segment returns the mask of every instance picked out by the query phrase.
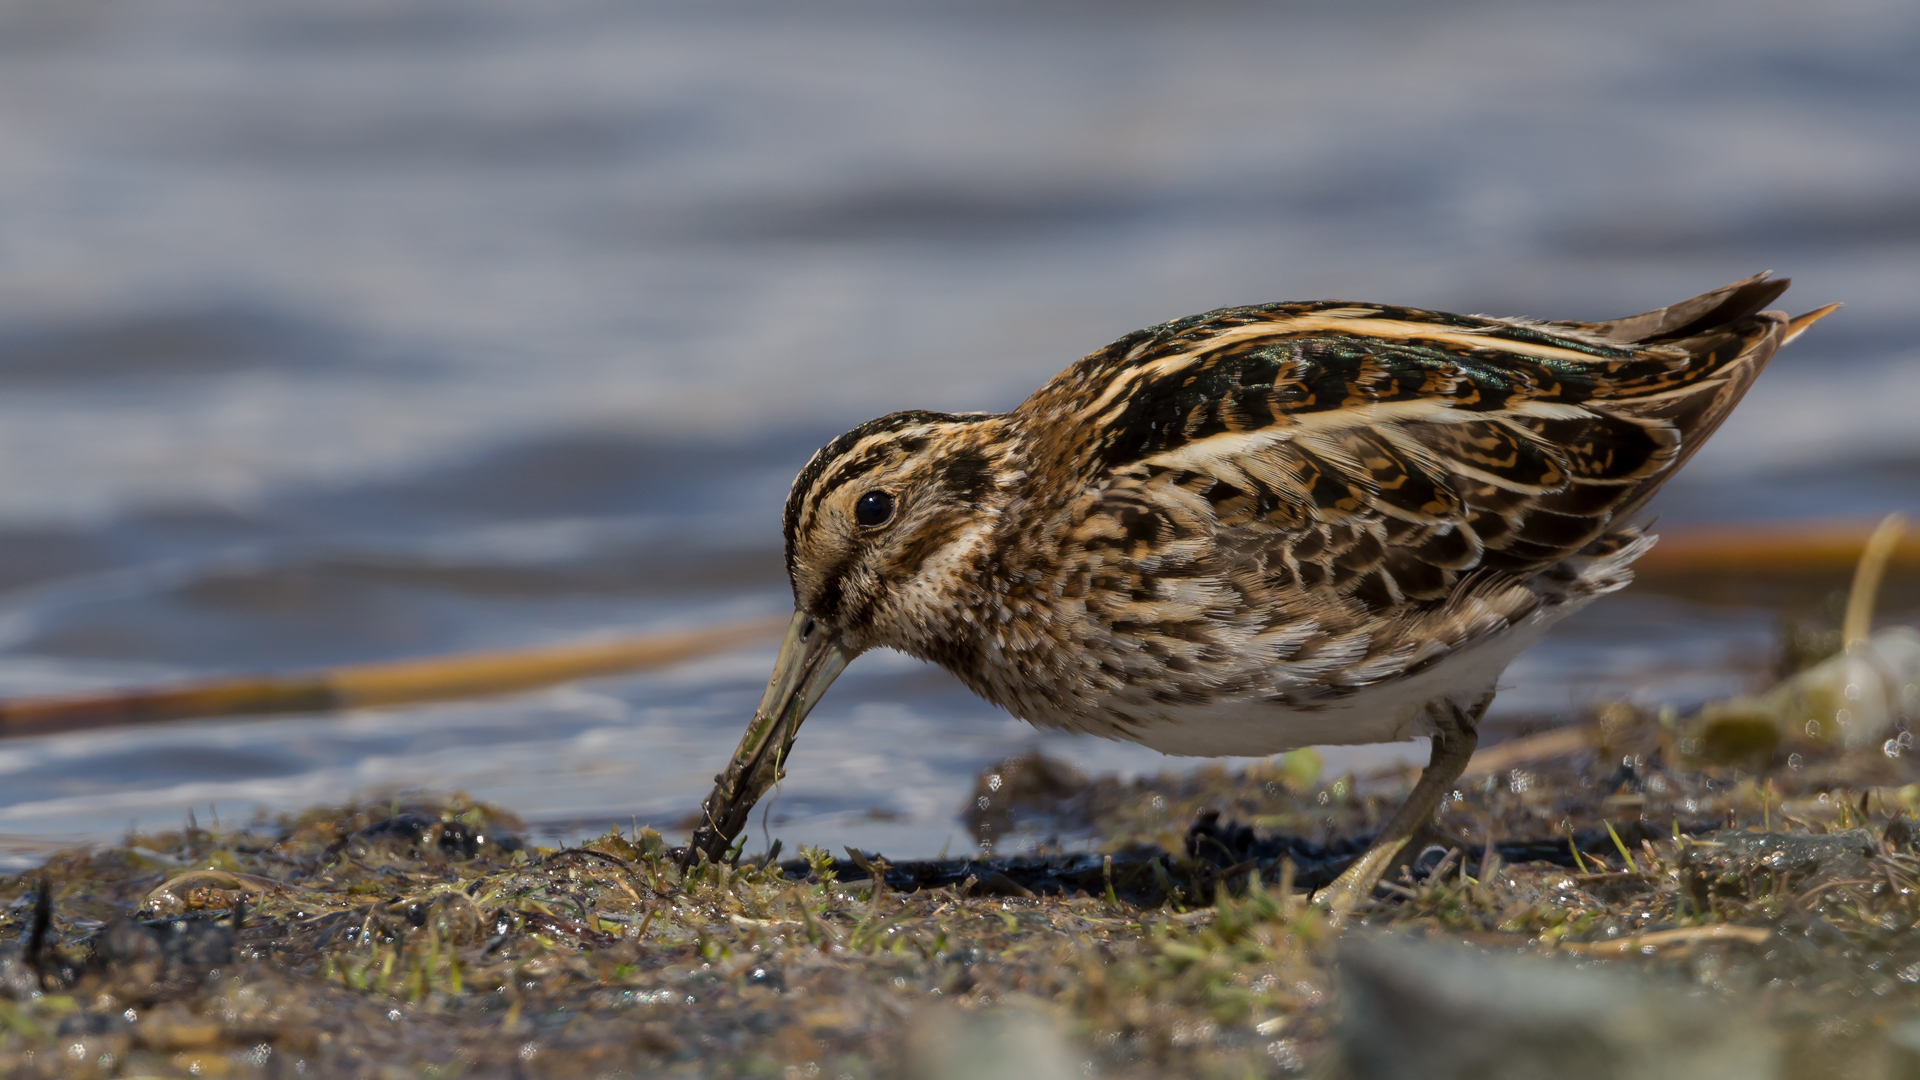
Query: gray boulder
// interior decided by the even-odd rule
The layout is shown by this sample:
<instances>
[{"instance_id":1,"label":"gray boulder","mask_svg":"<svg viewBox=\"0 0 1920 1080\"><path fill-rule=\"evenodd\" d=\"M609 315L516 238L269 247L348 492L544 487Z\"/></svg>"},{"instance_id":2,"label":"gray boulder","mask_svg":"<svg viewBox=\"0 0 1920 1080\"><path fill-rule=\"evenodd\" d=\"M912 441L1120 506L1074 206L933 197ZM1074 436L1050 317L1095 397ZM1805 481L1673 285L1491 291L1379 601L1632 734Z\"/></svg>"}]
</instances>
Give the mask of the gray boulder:
<instances>
[{"instance_id":1,"label":"gray boulder","mask_svg":"<svg viewBox=\"0 0 1920 1080\"><path fill-rule=\"evenodd\" d=\"M1780 1055L1774 1036L1748 1018L1716 1002L1622 971L1596 969L1554 959L1493 954L1470 946L1427 943L1403 937L1353 938L1342 946L1337 965L1343 1007L1339 1033L1343 1060L1353 1080L1694 1080L1710 1077L1773 1080L1780 1075Z\"/></svg>"}]
</instances>

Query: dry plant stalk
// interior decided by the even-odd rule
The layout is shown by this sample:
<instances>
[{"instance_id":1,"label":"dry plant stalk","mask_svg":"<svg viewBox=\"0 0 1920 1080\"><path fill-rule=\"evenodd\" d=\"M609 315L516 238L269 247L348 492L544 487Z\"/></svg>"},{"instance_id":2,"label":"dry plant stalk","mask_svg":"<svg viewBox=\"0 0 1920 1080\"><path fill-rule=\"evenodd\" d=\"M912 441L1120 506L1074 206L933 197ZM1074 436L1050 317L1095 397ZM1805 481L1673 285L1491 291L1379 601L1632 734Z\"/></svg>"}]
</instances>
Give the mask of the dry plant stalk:
<instances>
[{"instance_id":1,"label":"dry plant stalk","mask_svg":"<svg viewBox=\"0 0 1920 1080\"><path fill-rule=\"evenodd\" d=\"M262 715L338 710L507 693L577 679L647 669L756 644L776 635L785 620L757 620L683 632L530 649L481 652L423 659L338 667L294 675L233 678L91 695L18 699L0 702L0 737L39 734L200 717Z\"/></svg>"}]
</instances>

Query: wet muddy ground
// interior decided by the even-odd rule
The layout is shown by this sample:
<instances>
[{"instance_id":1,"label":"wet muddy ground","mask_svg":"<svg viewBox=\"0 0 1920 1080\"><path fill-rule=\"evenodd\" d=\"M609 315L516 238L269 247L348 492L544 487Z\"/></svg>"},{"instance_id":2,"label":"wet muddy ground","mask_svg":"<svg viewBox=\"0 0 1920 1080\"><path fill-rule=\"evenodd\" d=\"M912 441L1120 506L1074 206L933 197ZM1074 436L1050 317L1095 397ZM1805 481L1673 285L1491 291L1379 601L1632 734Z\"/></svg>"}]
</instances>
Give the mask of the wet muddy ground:
<instances>
[{"instance_id":1,"label":"wet muddy ground","mask_svg":"<svg viewBox=\"0 0 1920 1080\"><path fill-rule=\"evenodd\" d=\"M1547 1030L1546 1050L1608 1068L1610 1039L1657 1058L1664 1044L1605 1017L1609 1001L1665 992L1739 1016L1759 1034L1739 1044L1783 1076L1899 1077L1912 1065L1905 1024L1920 1014L1920 857L1914 853L1920 788L1903 738L1852 751L1789 737L1760 761L1708 761L1683 720L1610 707L1587 728L1516 736L1465 779L1411 866L1356 925L1336 934L1306 897L1360 847L1414 776L1324 777L1306 753L1247 768L1142 780L1088 779L1047 758L1015 759L982 773L967 819L978 836L1041 836L1018 857L890 863L874 853L806 851L683 870L657 832L627 827L567 850L524 845L509 813L455 798L322 809L277 822L133 835L108 850L76 851L0 883L0 1073L10 1076L959 1076L1015 1045L1032 1076L1383 1076L1382 1047L1434 1026L1427 1007L1443 994L1354 945L1384 935L1446 941L1495 961L1615 989ZM1444 1024L1450 1043L1416 1047L1440 1076L1461 1047L1507 1047L1515 1038L1498 1002ZM1650 981L1607 984L1604 971Z\"/></svg>"}]
</instances>

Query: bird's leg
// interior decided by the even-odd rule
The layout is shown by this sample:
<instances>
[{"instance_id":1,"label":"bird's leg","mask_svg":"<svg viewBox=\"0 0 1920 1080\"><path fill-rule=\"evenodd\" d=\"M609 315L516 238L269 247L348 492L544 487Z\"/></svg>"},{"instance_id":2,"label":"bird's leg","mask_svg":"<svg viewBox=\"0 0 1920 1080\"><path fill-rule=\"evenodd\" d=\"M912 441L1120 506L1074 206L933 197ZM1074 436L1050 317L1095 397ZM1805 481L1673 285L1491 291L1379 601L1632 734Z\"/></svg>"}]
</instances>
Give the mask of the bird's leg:
<instances>
[{"instance_id":1,"label":"bird's leg","mask_svg":"<svg viewBox=\"0 0 1920 1080\"><path fill-rule=\"evenodd\" d=\"M1459 778L1477 747L1477 725L1493 697L1489 693L1468 710L1449 705L1440 712L1440 729L1433 737L1430 761L1410 795L1387 822L1367 851L1314 899L1331 913L1336 925L1342 924L1353 909L1370 898L1380 878L1412 837L1427 823L1433 811Z\"/></svg>"}]
</instances>

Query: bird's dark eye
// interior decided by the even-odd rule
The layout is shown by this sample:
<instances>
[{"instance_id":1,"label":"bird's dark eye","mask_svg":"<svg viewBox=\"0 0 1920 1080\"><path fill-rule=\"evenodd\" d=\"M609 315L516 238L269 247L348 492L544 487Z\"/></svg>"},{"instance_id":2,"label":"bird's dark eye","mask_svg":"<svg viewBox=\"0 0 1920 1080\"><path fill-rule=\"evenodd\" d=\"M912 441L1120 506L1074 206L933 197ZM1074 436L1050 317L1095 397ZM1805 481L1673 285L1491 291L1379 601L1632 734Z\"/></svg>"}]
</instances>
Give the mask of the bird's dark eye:
<instances>
[{"instance_id":1,"label":"bird's dark eye","mask_svg":"<svg viewBox=\"0 0 1920 1080\"><path fill-rule=\"evenodd\" d=\"M892 518L895 508L895 498L888 492L875 490L861 495L854 505L854 518L860 526L871 528L883 525Z\"/></svg>"}]
</instances>

